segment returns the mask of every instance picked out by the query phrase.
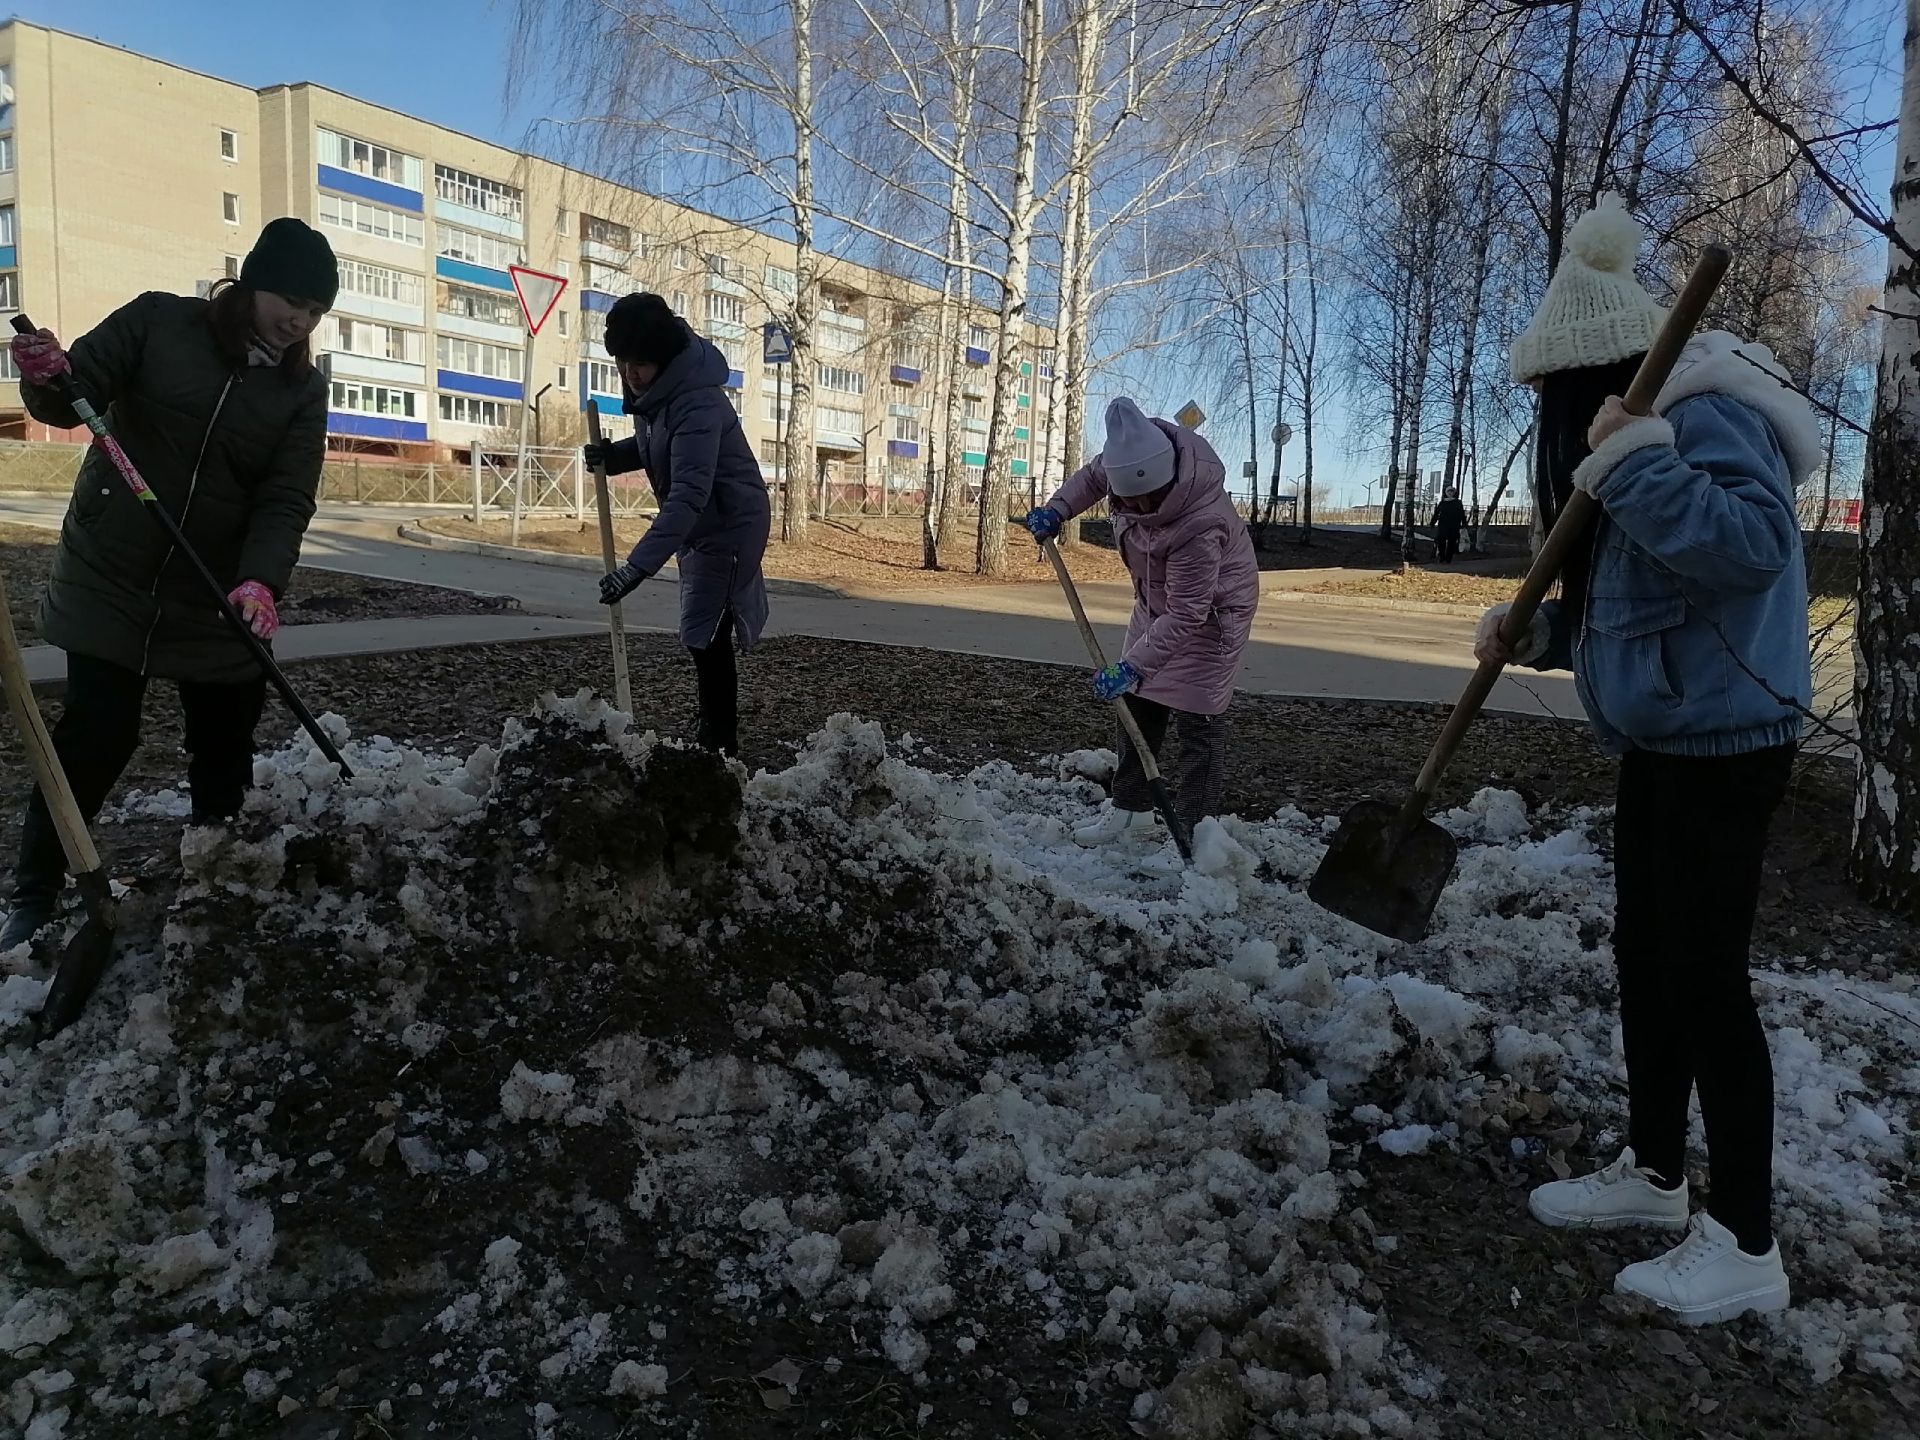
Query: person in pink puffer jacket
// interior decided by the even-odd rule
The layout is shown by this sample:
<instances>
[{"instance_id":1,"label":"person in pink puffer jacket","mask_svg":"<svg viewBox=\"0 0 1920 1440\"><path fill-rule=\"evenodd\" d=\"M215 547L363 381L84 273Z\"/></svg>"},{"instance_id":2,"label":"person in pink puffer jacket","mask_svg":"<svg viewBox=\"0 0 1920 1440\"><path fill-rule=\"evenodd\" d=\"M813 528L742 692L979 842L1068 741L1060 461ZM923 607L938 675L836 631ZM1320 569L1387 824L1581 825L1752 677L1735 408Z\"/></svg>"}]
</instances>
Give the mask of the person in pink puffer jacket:
<instances>
[{"instance_id":1,"label":"person in pink puffer jacket","mask_svg":"<svg viewBox=\"0 0 1920 1440\"><path fill-rule=\"evenodd\" d=\"M1228 708L1260 595L1258 563L1244 523L1226 492L1224 464L1203 438L1168 421L1148 418L1132 400L1115 399L1106 411L1106 442L1101 454L1071 477L1047 504L1029 513L1025 524L1038 540L1056 537L1065 522L1105 499L1110 500L1115 544L1132 577L1135 601L1121 658L1094 676L1094 689L1104 699L1125 698L1147 743L1158 752L1170 727L1177 746L1168 774L1178 812L1189 825L1218 812L1224 800ZM1122 732L1111 804L1101 816L1073 832L1077 843L1091 847L1152 830L1157 823L1140 761Z\"/></svg>"}]
</instances>

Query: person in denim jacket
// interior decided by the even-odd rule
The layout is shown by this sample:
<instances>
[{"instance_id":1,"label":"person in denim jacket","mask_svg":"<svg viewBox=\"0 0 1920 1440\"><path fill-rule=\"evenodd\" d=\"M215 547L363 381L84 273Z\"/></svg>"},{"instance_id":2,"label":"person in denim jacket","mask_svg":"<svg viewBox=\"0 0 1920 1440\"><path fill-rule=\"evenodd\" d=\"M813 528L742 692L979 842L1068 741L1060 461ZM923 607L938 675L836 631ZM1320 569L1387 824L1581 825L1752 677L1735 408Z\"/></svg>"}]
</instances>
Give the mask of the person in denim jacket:
<instances>
[{"instance_id":1,"label":"person in denim jacket","mask_svg":"<svg viewBox=\"0 0 1920 1440\"><path fill-rule=\"evenodd\" d=\"M1698 1324L1787 1307L1791 1293L1771 1224L1773 1094L1770 1055L1746 970L1769 821L1785 794L1811 693L1806 576L1794 492L1821 455L1818 421L1765 347L1714 331L1692 339L1647 417L1629 416L1619 399L1664 316L1632 275L1641 229L1609 196L1569 234L1569 251L1536 318L1514 346L1514 377L1541 390L1539 500L1549 518L1577 488L1600 503L1590 540L1514 647L1498 635L1506 605L1483 617L1474 649L1479 659L1570 670L1601 747L1621 757L1615 825L1616 914L1613 938L1629 1094L1629 1146L1599 1173L1541 1186L1529 1199L1533 1216L1549 1225L1687 1227L1677 1248L1622 1270L1615 1286ZM1713 1183L1704 1213L1689 1219L1685 1158L1690 1096L1698 1088Z\"/></svg>"}]
</instances>

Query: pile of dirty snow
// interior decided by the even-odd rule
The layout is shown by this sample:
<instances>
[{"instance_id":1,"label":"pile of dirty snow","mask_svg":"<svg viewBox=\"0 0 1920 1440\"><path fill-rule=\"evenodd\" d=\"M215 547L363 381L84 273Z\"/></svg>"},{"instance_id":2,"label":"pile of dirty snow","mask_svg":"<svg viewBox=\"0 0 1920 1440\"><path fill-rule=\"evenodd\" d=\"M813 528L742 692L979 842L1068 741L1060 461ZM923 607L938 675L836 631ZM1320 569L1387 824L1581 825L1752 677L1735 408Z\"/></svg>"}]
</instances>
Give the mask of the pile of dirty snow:
<instances>
[{"instance_id":1,"label":"pile of dirty snow","mask_svg":"<svg viewBox=\"0 0 1920 1440\"><path fill-rule=\"evenodd\" d=\"M588 696L544 707L472 756L433 755L380 740L346 746L358 775L348 784L304 741L261 762L258 791L234 832L188 832L188 889L161 934L124 955L83 1022L36 1053L23 1048L28 978L0 987L0 1385L8 1416L37 1438L152 1434L156 1419L183 1415L197 1434L315 1408L363 1407L394 1433L564 1434L571 1418L613 1412L667 1435L685 1420L675 1396L739 1327L831 1337L814 1364L883 1363L923 1397L918 1421L939 1431L938 1396L988 1392L1014 1416L1064 1402L1168 1434L1415 1435L1439 1378L1401 1343L1356 1258L1376 1244L1357 1167L1366 1145L1404 1156L1476 1136L1537 1148L1620 1123L1610 964L1610 876L1587 811L1545 820L1499 791L1441 818L1462 842L1461 866L1425 943L1407 948L1346 924L1304 898L1332 823L1296 813L1202 824L1190 869L1164 847L1081 851L1068 833L1098 800L1112 757L1085 751L1031 773L997 762L956 778L919 769L872 724L837 716L785 771L757 776L645 734ZM1781 1075L1781 1235L1820 1296L1762 1331L1824 1379L1848 1366L1897 1375L1915 1360L1904 1278L1920 1257L1906 1186L1920 1073L1920 1004L1910 990L1806 974L1760 976ZM1042 1361L1061 1379L1051 1393L1018 1388ZM759 1381L771 1406L797 1382L779 1369Z\"/></svg>"}]
</instances>

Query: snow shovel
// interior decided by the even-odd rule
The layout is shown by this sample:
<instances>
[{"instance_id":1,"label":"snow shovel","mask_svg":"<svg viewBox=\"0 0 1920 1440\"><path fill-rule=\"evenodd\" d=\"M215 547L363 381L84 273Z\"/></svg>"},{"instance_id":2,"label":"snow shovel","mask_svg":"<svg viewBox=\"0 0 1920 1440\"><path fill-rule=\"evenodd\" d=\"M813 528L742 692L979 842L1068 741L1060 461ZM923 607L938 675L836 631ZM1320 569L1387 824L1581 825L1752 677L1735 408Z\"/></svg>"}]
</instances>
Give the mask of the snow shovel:
<instances>
[{"instance_id":1,"label":"snow shovel","mask_svg":"<svg viewBox=\"0 0 1920 1440\"><path fill-rule=\"evenodd\" d=\"M111 959L117 917L109 883L32 693L8 606L4 585L0 582L0 678L35 781L45 800L85 909L85 920L62 954L33 1028L36 1042L59 1032L77 1018Z\"/></svg>"},{"instance_id":2,"label":"snow shovel","mask_svg":"<svg viewBox=\"0 0 1920 1440\"><path fill-rule=\"evenodd\" d=\"M1482 662L1451 713L1405 801L1398 805L1375 799L1362 800L1347 810L1309 887L1309 898L1324 908L1387 937L1412 942L1422 938L1458 858L1455 839L1425 816L1443 773L1505 667ZM1682 292L1644 358L1623 401L1628 412L1646 416L1731 262L1728 250L1710 245L1702 254ZM1527 633L1534 614L1574 546L1584 540L1597 503L1583 491L1574 490L1534 560L1502 625L1501 636L1510 646Z\"/></svg>"},{"instance_id":3,"label":"snow shovel","mask_svg":"<svg viewBox=\"0 0 1920 1440\"><path fill-rule=\"evenodd\" d=\"M632 708L627 655L621 606L617 603L608 606L617 708L630 716ZM593 469L604 569L610 573L617 567L611 511L608 475L604 465L595 465ZM586 412L590 440L597 446L604 442L598 410L589 405Z\"/></svg>"},{"instance_id":4,"label":"snow shovel","mask_svg":"<svg viewBox=\"0 0 1920 1440\"><path fill-rule=\"evenodd\" d=\"M1158 768L1153 752L1147 744L1130 709L1123 697L1112 702L1120 725L1141 764L1155 808L1166 824L1183 861L1192 861L1191 833L1177 811ZM1097 669L1104 669L1107 663L1102 647L1087 617L1075 586L1054 541L1048 538L1039 542L1056 574L1090 655Z\"/></svg>"},{"instance_id":5,"label":"snow shovel","mask_svg":"<svg viewBox=\"0 0 1920 1440\"><path fill-rule=\"evenodd\" d=\"M98 413L78 389L70 372L53 381L63 400L97 439L115 468L142 504L206 585L218 609L246 645L263 672L327 759L338 768L343 779L354 778L350 767L293 688L271 654L231 602L226 591L190 545L181 528L142 477ZM24 313L13 316L12 327L21 334L32 335L37 329Z\"/></svg>"}]
</instances>

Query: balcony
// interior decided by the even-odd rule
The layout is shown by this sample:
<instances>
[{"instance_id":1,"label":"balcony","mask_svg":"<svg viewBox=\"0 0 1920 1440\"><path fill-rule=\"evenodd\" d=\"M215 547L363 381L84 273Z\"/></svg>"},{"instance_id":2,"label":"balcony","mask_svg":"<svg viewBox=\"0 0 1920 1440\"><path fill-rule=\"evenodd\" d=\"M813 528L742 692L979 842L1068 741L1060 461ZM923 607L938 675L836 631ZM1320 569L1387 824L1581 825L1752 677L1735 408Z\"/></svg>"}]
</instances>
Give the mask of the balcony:
<instances>
[{"instance_id":1,"label":"balcony","mask_svg":"<svg viewBox=\"0 0 1920 1440\"><path fill-rule=\"evenodd\" d=\"M920 383L922 376L921 369L901 364L894 364L890 370L890 378L893 383L905 385L912 385Z\"/></svg>"},{"instance_id":2,"label":"balcony","mask_svg":"<svg viewBox=\"0 0 1920 1440\"><path fill-rule=\"evenodd\" d=\"M498 399L523 401L524 389L520 382L441 369L436 374L437 389Z\"/></svg>"},{"instance_id":3,"label":"balcony","mask_svg":"<svg viewBox=\"0 0 1920 1440\"><path fill-rule=\"evenodd\" d=\"M506 271L438 255L435 260L435 273L443 278L460 283L502 291L511 294L515 293L511 277Z\"/></svg>"},{"instance_id":4,"label":"balcony","mask_svg":"<svg viewBox=\"0 0 1920 1440\"><path fill-rule=\"evenodd\" d=\"M421 192L329 165L321 164L316 167L316 183L320 189L364 200L399 211L420 215L425 213L424 196Z\"/></svg>"},{"instance_id":5,"label":"balcony","mask_svg":"<svg viewBox=\"0 0 1920 1440\"><path fill-rule=\"evenodd\" d=\"M888 441L888 454L894 457L910 459L919 459L920 451L919 442L899 439L893 439Z\"/></svg>"},{"instance_id":6,"label":"balcony","mask_svg":"<svg viewBox=\"0 0 1920 1440\"><path fill-rule=\"evenodd\" d=\"M708 293L718 293L744 298L749 294L744 285L734 280L709 273L706 282Z\"/></svg>"},{"instance_id":7,"label":"balcony","mask_svg":"<svg viewBox=\"0 0 1920 1440\"><path fill-rule=\"evenodd\" d=\"M436 197L433 213L436 219L478 232L490 234L518 242L524 238L524 227L520 220L493 212L479 209L442 197Z\"/></svg>"},{"instance_id":8,"label":"balcony","mask_svg":"<svg viewBox=\"0 0 1920 1440\"><path fill-rule=\"evenodd\" d=\"M867 327L865 320L861 317L848 313L823 309L818 313L817 322L824 326L840 329L851 333L864 336Z\"/></svg>"},{"instance_id":9,"label":"balcony","mask_svg":"<svg viewBox=\"0 0 1920 1440\"><path fill-rule=\"evenodd\" d=\"M581 242L581 254L584 259L604 263L624 270L632 257L630 249L601 241L586 239Z\"/></svg>"},{"instance_id":10,"label":"balcony","mask_svg":"<svg viewBox=\"0 0 1920 1440\"><path fill-rule=\"evenodd\" d=\"M968 345L965 352L966 363L975 366L984 366L988 364L991 357L987 349Z\"/></svg>"}]
</instances>

